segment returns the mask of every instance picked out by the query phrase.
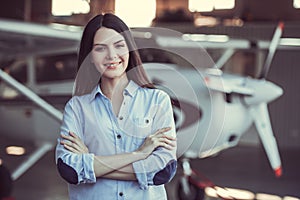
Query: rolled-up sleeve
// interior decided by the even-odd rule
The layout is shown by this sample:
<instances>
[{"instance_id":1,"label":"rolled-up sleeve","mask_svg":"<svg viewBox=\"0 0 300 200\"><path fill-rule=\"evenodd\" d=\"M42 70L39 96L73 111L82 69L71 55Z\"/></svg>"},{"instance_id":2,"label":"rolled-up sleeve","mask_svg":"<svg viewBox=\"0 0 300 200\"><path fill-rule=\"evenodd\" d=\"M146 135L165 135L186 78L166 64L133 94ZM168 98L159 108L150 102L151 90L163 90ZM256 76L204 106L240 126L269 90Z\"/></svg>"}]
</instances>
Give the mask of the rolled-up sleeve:
<instances>
[{"instance_id":1,"label":"rolled-up sleeve","mask_svg":"<svg viewBox=\"0 0 300 200\"><path fill-rule=\"evenodd\" d=\"M94 155L90 153L86 154L75 154L65 149L63 145L60 144L61 138L59 138L56 148L56 155L55 153L57 168L59 173L67 182L71 184L90 183L96 183L96 178L94 172L93 163ZM80 117L79 107L73 97L70 101L66 104L63 117L63 121L61 126L60 133L65 135L69 135L69 131L71 131L78 135L79 139L80 137L83 141L83 121Z\"/></svg>"},{"instance_id":2,"label":"rolled-up sleeve","mask_svg":"<svg viewBox=\"0 0 300 200\"><path fill-rule=\"evenodd\" d=\"M176 148L172 150L168 150L164 148L159 147L149 155L146 159L138 161L133 163L133 167L141 189L147 189L149 185L159 185L167 183L173 178L175 174L177 169ZM153 130L155 131L162 128L167 127L171 127L172 129L165 133L174 137L176 137L176 131L174 122L172 105L169 97L165 92L160 92L160 100L157 106L157 111L153 119Z\"/></svg>"}]
</instances>

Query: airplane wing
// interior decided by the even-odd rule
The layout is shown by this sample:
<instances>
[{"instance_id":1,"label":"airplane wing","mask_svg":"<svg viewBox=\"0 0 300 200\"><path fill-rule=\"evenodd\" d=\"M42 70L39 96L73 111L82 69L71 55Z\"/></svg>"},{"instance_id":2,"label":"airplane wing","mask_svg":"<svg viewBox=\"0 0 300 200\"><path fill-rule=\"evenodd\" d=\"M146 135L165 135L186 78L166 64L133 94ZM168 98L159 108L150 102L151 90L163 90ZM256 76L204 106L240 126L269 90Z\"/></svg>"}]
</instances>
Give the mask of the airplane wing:
<instances>
[{"instance_id":1,"label":"airplane wing","mask_svg":"<svg viewBox=\"0 0 300 200\"><path fill-rule=\"evenodd\" d=\"M45 25L33 23L25 23L20 21L8 20L0 19L0 59L6 59L10 58L12 59L16 57L23 56L41 54L45 54L53 52L60 52L77 49L80 39L82 31L80 27L76 27L60 25L57 24Z\"/></svg>"},{"instance_id":2,"label":"airplane wing","mask_svg":"<svg viewBox=\"0 0 300 200\"><path fill-rule=\"evenodd\" d=\"M62 118L62 112L50 104L40 97L30 89L17 81L2 69L5 68L7 63L22 58L33 65L30 59L41 55L52 55L71 52L76 52L78 47L82 32L81 28L56 24L48 25L21 22L17 21L0 19L0 79L8 85L24 95L37 105L55 120L60 122ZM26 160L18 166L12 174L12 179L15 180L19 178L24 173L45 154L54 147L54 143L46 140L37 142L40 144L35 151L28 155ZM1 112L7 110L6 105L1 105ZM39 136L32 133L37 140L40 140ZM3 134L7 134L11 135L10 131L9 133L1 133ZM53 137L57 137L54 133Z\"/></svg>"},{"instance_id":3,"label":"airplane wing","mask_svg":"<svg viewBox=\"0 0 300 200\"><path fill-rule=\"evenodd\" d=\"M82 32L82 28L80 27L70 26L58 24L43 25L41 24L24 22L12 20L8 20L0 19L0 63L7 60L11 59L13 60L19 57L28 57L32 56L57 54L67 52L75 52L78 47ZM1 79L16 90L30 99L56 119L61 121L61 112L45 101L28 88L15 80L2 70L1 69L0 74ZM6 66L0 66L1 68Z\"/></svg>"}]
</instances>

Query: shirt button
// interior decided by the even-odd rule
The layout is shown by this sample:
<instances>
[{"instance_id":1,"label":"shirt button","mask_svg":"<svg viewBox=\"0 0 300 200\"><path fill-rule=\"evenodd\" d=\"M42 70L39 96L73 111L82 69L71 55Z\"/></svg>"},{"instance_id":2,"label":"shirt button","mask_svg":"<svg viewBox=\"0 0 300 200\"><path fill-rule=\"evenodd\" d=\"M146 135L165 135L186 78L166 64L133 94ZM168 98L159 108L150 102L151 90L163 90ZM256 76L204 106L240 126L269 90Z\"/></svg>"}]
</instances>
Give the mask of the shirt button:
<instances>
[{"instance_id":1,"label":"shirt button","mask_svg":"<svg viewBox=\"0 0 300 200\"><path fill-rule=\"evenodd\" d=\"M118 118L121 120L123 120L123 117L121 116Z\"/></svg>"},{"instance_id":2,"label":"shirt button","mask_svg":"<svg viewBox=\"0 0 300 200\"><path fill-rule=\"evenodd\" d=\"M120 191L119 196L123 196L123 192L121 192Z\"/></svg>"},{"instance_id":3,"label":"shirt button","mask_svg":"<svg viewBox=\"0 0 300 200\"><path fill-rule=\"evenodd\" d=\"M121 139L121 135L118 134L117 137L119 139Z\"/></svg>"}]
</instances>

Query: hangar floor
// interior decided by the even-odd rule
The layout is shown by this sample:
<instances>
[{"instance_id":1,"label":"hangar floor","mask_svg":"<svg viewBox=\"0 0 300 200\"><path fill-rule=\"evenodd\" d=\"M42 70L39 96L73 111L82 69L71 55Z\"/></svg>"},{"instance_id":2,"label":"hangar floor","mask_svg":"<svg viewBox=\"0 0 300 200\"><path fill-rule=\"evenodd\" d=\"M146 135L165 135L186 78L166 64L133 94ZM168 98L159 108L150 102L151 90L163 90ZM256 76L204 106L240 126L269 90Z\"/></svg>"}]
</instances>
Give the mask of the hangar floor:
<instances>
[{"instance_id":1,"label":"hangar floor","mask_svg":"<svg viewBox=\"0 0 300 200\"><path fill-rule=\"evenodd\" d=\"M262 193L276 195L276 199L287 200L283 198L284 196L298 197L294 200L300 199L300 160L299 158L300 150L281 150L281 154L283 163L283 176L280 178L276 178L271 170L266 156L261 148L257 148L244 146L240 146L223 151L217 156L200 160L194 160L190 163L194 169L198 170L218 186L241 189L249 191L255 194ZM14 184L13 196L18 200L67 200L67 188L65 182L61 179L57 173L54 161L54 152L50 151L28 171L17 180ZM5 155L5 147L10 143L0 137L0 157L9 169L14 169L25 157L22 158L14 156L9 156ZM178 179L181 173L181 167L179 167L178 172L174 179L166 186L168 194L170 200L177 199L176 195ZM30 146L26 148L30 150ZM272 200L267 198L264 200Z\"/></svg>"}]
</instances>

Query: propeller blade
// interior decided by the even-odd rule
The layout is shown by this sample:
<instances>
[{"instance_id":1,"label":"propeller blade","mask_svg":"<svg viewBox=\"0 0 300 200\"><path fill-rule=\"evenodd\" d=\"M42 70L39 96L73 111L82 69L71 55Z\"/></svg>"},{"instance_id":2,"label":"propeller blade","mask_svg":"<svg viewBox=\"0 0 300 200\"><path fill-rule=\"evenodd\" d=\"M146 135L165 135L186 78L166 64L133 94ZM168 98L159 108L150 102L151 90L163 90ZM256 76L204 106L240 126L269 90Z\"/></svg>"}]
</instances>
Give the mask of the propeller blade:
<instances>
[{"instance_id":1,"label":"propeller blade","mask_svg":"<svg viewBox=\"0 0 300 200\"><path fill-rule=\"evenodd\" d=\"M276 176L279 177L282 175L282 169L280 157L278 149L276 140L273 133L269 116L268 108L266 103L261 103L259 104L253 105L249 107L249 109L250 113L253 118L255 124L261 140L270 163L274 171Z\"/></svg>"},{"instance_id":2,"label":"propeller blade","mask_svg":"<svg viewBox=\"0 0 300 200\"><path fill-rule=\"evenodd\" d=\"M279 22L275 31L269 47L269 53L266 60L261 73L259 77L259 79L265 79L267 75L273 58L278 45L283 32L284 24L283 22Z\"/></svg>"}]
</instances>

